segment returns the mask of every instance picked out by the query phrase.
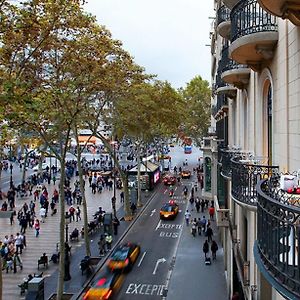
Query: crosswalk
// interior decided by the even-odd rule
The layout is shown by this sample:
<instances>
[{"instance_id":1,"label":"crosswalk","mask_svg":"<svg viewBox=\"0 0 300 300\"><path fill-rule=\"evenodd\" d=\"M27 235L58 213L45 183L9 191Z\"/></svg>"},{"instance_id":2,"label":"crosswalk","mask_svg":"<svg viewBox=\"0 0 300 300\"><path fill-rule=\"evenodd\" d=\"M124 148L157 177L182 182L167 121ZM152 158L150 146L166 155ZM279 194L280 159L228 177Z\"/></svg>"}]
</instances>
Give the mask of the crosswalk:
<instances>
[{"instance_id":1,"label":"crosswalk","mask_svg":"<svg viewBox=\"0 0 300 300\"><path fill-rule=\"evenodd\" d=\"M41 223L40 236L37 238L34 233L34 229L27 228L26 233L26 242L27 246L23 251L21 256L23 264L23 270L17 269L17 273L3 271L3 299L8 300L25 299L25 296L20 296L20 289L17 285L21 283L23 279L29 274L44 272L43 276L48 276L56 270L58 266L50 263L48 269L44 269L41 265L39 271L37 267L37 259L44 253L48 254L49 259L55 251L57 242L59 241L59 204L58 206L58 212L53 216L49 215L46 219L45 223ZM89 188L86 193L88 208L88 217L90 221L94 218L92 216L99 207L100 206L106 211L111 212L111 199L114 192L105 190L100 194L92 194ZM9 219L0 218L0 239L3 239L5 235L15 234L20 231L20 227L16 219L15 224L11 226ZM16 202L17 210L19 210L25 202L29 203L33 198L17 198ZM70 234L76 226L80 230L83 225L83 216L82 221L76 222L71 222L69 225L69 232ZM81 237L78 241L69 242L73 249L82 245L84 241ZM53 185L47 186L49 193L51 196L54 189ZM119 196L117 197L117 210L120 206ZM66 211L68 208L66 205Z\"/></svg>"}]
</instances>

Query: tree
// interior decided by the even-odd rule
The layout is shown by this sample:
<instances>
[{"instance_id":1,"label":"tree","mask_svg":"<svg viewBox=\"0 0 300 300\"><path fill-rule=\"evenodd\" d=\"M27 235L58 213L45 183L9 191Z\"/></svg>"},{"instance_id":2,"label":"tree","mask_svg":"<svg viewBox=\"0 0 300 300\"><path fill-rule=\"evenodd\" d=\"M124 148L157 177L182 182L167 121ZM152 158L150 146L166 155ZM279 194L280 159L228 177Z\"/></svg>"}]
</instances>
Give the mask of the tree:
<instances>
[{"instance_id":1,"label":"tree","mask_svg":"<svg viewBox=\"0 0 300 300\"><path fill-rule=\"evenodd\" d=\"M187 110L186 119L182 125L182 128L185 136L190 136L199 146L202 138L207 132L208 128L210 124L210 106L211 90L208 81L202 79L201 76L196 76L187 84L185 88L181 89L180 92L185 102Z\"/></svg>"}]
</instances>

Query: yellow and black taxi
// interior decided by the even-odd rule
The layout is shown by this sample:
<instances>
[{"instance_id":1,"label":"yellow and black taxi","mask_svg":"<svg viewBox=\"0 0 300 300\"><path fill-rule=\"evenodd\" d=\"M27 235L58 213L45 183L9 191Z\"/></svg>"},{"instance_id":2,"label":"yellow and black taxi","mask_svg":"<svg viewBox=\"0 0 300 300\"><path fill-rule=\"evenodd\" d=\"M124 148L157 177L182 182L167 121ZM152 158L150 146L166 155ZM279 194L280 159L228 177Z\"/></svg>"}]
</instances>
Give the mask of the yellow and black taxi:
<instances>
[{"instance_id":1,"label":"yellow and black taxi","mask_svg":"<svg viewBox=\"0 0 300 300\"><path fill-rule=\"evenodd\" d=\"M179 209L178 205L174 200L170 200L168 203L164 204L162 208L160 210L160 218L163 219L174 219L178 215Z\"/></svg>"},{"instance_id":2,"label":"yellow and black taxi","mask_svg":"<svg viewBox=\"0 0 300 300\"><path fill-rule=\"evenodd\" d=\"M182 170L181 173L181 178L185 179L189 179L191 176L191 171L187 170Z\"/></svg>"},{"instance_id":3,"label":"yellow and black taxi","mask_svg":"<svg viewBox=\"0 0 300 300\"><path fill-rule=\"evenodd\" d=\"M102 271L100 271L100 273L93 281L90 288L85 294L83 297L83 300L105 300L112 299L112 296L118 292L122 285L124 280L124 275L122 272L114 273L106 269Z\"/></svg>"},{"instance_id":4,"label":"yellow and black taxi","mask_svg":"<svg viewBox=\"0 0 300 300\"><path fill-rule=\"evenodd\" d=\"M166 175L165 177L164 175L163 181L164 185L171 186L169 185L174 185L176 184L176 180L177 180L175 176L170 175Z\"/></svg>"},{"instance_id":5,"label":"yellow and black taxi","mask_svg":"<svg viewBox=\"0 0 300 300\"><path fill-rule=\"evenodd\" d=\"M134 243L127 242L127 243L119 245L115 250L111 256L109 260L107 265L110 270L114 272L122 270L126 271L130 271L133 265L137 259L140 252L140 246Z\"/></svg>"}]
</instances>

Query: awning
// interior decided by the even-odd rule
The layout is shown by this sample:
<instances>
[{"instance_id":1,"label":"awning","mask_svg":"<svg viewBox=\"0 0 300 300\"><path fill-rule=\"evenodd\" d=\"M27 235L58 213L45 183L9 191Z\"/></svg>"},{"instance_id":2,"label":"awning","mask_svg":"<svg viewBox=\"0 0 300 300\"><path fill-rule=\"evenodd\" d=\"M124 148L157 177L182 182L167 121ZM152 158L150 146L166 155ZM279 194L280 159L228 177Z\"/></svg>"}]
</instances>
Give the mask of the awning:
<instances>
[{"instance_id":1,"label":"awning","mask_svg":"<svg viewBox=\"0 0 300 300\"><path fill-rule=\"evenodd\" d=\"M78 137L79 143L82 144L87 144L85 143L92 144L96 144L96 139L97 141L96 137L92 136L89 136L81 135L79 136Z\"/></svg>"},{"instance_id":2,"label":"awning","mask_svg":"<svg viewBox=\"0 0 300 300\"><path fill-rule=\"evenodd\" d=\"M140 171L143 172L152 172L156 171L159 167L159 166L151 162L147 161L148 162L141 162ZM136 166L134 166L131 170L130 168L129 172L137 172L138 170L137 164Z\"/></svg>"}]
</instances>

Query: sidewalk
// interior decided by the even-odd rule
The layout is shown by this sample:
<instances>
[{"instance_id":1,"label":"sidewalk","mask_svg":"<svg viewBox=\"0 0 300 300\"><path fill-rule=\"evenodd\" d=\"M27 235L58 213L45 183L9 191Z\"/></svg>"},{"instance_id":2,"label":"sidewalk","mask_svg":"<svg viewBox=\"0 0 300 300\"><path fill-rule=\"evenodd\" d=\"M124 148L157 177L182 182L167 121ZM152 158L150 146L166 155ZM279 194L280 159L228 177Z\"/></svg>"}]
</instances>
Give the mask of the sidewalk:
<instances>
[{"instance_id":1,"label":"sidewalk","mask_svg":"<svg viewBox=\"0 0 300 300\"><path fill-rule=\"evenodd\" d=\"M47 269L40 265L40 270L37 269L37 259L45 252L50 258L56 249L56 245L59 240L59 205L57 205L58 211L53 217L49 215L46 219L45 223L41 223L40 236L36 239L33 228L27 228L26 235L27 246L23 251L21 258L23 262L23 271L18 266L16 273L3 271L3 295L5 295L5 300L25 299L25 295L20 296L20 289L17 285L21 283L28 274L43 272L44 276L49 277L57 271L58 266L50 262ZM101 193L92 194L90 187L86 191L86 196L88 208L88 219L93 220L93 215L100 205L107 212L112 212L111 199L113 195L113 191L105 190ZM80 236L79 241L68 242L72 246L71 269L71 275L75 277L81 273L76 259L77 253L81 260L84 255L84 240ZM11 227L9 219L0 218L0 239L3 239L5 235L15 234L20 231L20 227L15 216L15 222ZM98 253L97 243L99 238L99 232L90 236L92 249L92 254L96 256ZM29 203L33 196L16 199L16 210L19 211L25 202ZM121 190L116 190L117 199L116 208L118 212L118 218L123 210L119 195ZM82 221L69 223L69 234L76 226L79 230L83 225L83 216ZM54 188L58 186L45 184L49 193L49 197L51 198ZM36 202L36 211L38 215L39 209L38 202ZM125 225L121 221L120 232ZM74 176L70 184L73 188ZM46 284L46 292L48 289L48 281ZM57 282L55 282L55 289L51 293L55 292ZM65 205L66 211L70 206ZM83 210L81 205L81 211Z\"/></svg>"},{"instance_id":2,"label":"sidewalk","mask_svg":"<svg viewBox=\"0 0 300 300\"><path fill-rule=\"evenodd\" d=\"M191 225L188 227L184 224L178 246L175 263L174 267L172 271L168 287L167 300L174 300L191 299L195 300L199 299L216 300L224 300L228 299L228 295L226 286L223 249L219 238L218 229L216 225L216 221L211 221L211 227L214 233L213 238L218 244L217 259L212 261L211 265L205 265L204 261L203 244L205 242L206 238L204 234L193 237L191 233ZM205 216L208 221L209 218L208 209L205 209L204 213L197 213L194 207L191 219ZM196 196L200 196L200 194L196 192ZM209 252L210 258L211 256L211 252ZM189 206L189 211L191 210Z\"/></svg>"}]
</instances>

